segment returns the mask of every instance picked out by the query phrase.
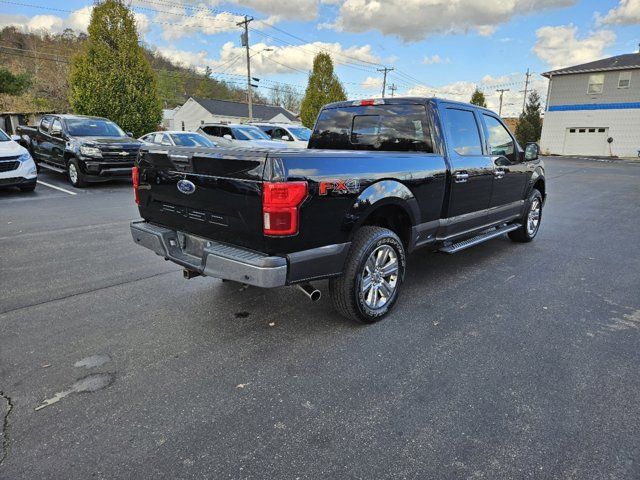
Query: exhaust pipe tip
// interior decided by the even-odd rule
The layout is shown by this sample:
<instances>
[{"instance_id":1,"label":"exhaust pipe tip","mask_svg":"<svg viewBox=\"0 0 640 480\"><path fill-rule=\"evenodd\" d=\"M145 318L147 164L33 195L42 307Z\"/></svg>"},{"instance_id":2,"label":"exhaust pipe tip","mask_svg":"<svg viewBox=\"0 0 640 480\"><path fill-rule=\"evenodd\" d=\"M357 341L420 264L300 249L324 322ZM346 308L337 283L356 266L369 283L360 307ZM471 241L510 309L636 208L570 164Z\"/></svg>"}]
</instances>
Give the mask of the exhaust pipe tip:
<instances>
[{"instance_id":1,"label":"exhaust pipe tip","mask_svg":"<svg viewBox=\"0 0 640 480\"><path fill-rule=\"evenodd\" d=\"M321 291L315 288L309 284L296 284L296 287L306 295L311 301L316 302L321 299Z\"/></svg>"},{"instance_id":2,"label":"exhaust pipe tip","mask_svg":"<svg viewBox=\"0 0 640 480\"><path fill-rule=\"evenodd\" d=\"M188 280L202 275L200 273L186 268L185 268L183 270L183 278Z\"/></svg>"}]
</instances>

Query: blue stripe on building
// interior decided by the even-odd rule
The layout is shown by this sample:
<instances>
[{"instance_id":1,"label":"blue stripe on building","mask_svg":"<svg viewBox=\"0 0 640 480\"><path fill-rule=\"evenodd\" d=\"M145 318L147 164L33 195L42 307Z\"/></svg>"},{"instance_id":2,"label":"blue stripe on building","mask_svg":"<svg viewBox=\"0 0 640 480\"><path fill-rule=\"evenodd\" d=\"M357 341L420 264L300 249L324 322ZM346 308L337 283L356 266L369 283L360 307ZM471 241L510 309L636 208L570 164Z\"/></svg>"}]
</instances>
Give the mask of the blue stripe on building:
<instances>
[{"instance_id":1,"label":"blue stripe on building","mask_svg":"<svg viewBox=\"0 0 640 480\"><path fill-rule=\"evenodd\" d=\"M597 110L604 110L627 109L640 109L640 102L633 102L629 103L616 103L594 104L559 105L549 106L547 110L551 112L556 111L574 111Z\"/></svg>"}]
</instances>

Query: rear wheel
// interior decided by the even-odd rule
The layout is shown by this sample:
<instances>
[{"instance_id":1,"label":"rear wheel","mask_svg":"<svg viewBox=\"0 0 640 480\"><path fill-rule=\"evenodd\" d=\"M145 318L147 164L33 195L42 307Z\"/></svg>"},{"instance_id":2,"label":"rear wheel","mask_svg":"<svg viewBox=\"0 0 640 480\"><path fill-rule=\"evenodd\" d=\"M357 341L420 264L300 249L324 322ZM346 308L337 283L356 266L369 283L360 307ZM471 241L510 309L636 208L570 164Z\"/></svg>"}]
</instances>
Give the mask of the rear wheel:
<instances>
[{"instance_id":1,"label":"rear wheel","mask_svg":"<svg viewBox=\"0 0 640 480\"><path fill-rule=\"evenodd\" d=\"M527 204L527 208L521 220L521 227L513 231L508 234L512 241L524 243L532 241L535 237L537 235L542 217L542 209L543 203L541 194L537 189L533 189L529 197Z\"/></svg>"},{"instance_id":2,"label":"rear wheel","mask_svg":"<svg viewBox=\"0 0 640 480\"><path fill-rule=\"evenodd\" d=\"M79 166L77 159L73 158L68 161L67 172L68 180L74 187L78 188L82 188L86 186L86 181L82 172Z\"/></svg>"},{"instance_id":3,"label":"rear wheel","mask_svg":"<svg viewBox=\"0 0 640 480\"><path fill-rule=\"evenodd\" d=\"M376 322L389 313L398 298L400 289L404 276L406 261L403 244L395 233L385 228L370 226L361 228L356 234L352 243L350 253L342 276L330 279L329 288L334 306L340 314L350 319L366 323Z\"/></svg>"}]
</instances>

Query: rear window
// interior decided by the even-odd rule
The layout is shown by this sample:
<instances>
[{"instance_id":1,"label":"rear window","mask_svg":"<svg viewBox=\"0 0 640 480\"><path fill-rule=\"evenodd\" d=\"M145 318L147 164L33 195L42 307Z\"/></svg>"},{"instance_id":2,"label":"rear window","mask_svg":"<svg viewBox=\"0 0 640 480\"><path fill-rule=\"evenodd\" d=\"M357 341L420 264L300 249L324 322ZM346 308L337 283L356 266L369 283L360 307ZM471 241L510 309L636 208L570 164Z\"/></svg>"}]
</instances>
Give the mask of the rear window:
<instances>
[{"instance_id":1,"label":"rear window","mask_svg":"<svg viewBox=\"0 0 640 480\"><path fill-rule=\"evenodd\" d=\"M322 149L340 149L390 151L418 151L433 153L433 145L425 105L375 105L373 106L348 106L336 108L329 108L322 111L319 116L309 144L309 148Z\"/></svg>"}]
</instances>

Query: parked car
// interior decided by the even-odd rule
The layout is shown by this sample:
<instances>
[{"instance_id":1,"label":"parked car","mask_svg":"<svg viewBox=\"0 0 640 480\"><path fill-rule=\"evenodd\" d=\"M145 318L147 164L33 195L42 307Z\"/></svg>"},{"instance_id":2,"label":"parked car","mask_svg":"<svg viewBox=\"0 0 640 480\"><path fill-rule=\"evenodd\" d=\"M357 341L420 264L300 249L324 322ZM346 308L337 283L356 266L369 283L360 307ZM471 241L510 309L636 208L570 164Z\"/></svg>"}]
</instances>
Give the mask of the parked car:
<instances>
[{"instance_id":1,"label":"parked car","mask_svg":"<svg viewBox=\"0 0 640 480\"><path fill-rule=\"evenodd\" d=\"M272 140L277 140L287 142L290 147L297 148L307 148L311 134L311 130L301 125L295 125L280 123L267 123L255 122L251 124L256 126L266 133Z\"/></svg>"},{"instance_id":2,"label":"parked car","mask_svg":"<svg viewBox=\"0 0 640 480\"><path fill-rule=\"evenodd\" d=\"M204 136L196 132L176 131L160 131L158 132L152 132L140 138L139 141L149 144L171 146L194 147L215 147L218 145Z\"/></svg>"},{"instance_id":3,"label":"parked car","mask_svg":"<svg viewBox=\"0 0 640 480\"><path fill-rule=\"evenodd\" d=\"M37 176L37 168L29 152L23 146L19 145L16 141L18 137L9 137L4 131L0 129L0 187L17 187L22 191L32 191L36 188Z\"/></svg>"},{"instance_id":4,"label":"parked car","mask_svg":"<svg viewBox=\"0 0 640 480\"><path fill-rule=\"evenodd\" d=\"M18 126L17 131L21 138L21 143L29 149L38 166L62 173L66 173L69 181L74 187L82 188L89 182L97 182L119 177L129 177L140 146L141 142L132 138L130 133L126 133L115 123L105 118L74 115L45 115L37 127Z\"/></svg>"},{"instance_id":5,"label":"parked car","mask_svg":"<svg viewBox=\"0 0 640 480\"><path fill-rule=\"evenodd\" d=\"M282 142L271 140L269 136L256 126L245 124L210 123L201 125L197 132L205 135L220 146L229 147L257 148L278 149L287 148L287 145Z\"/></svg>"},{"instance_id":6,"label":"parked car","mask_svg":"<svg viewBox=\"0 0 640 480\"><path fill-rule=\"evenodd\" d=\"M297 285L314 300L321 294L308 282L329 277L329 289L335 308L346 317L372 323L387 314L397 301L406 270L407 254L421 246L451 254L507 233L514 242L531 242L539 231L546 194L544 166L535 142L522 149L496 113L478 106L433 98L397 98L341 102L324 106L318 118L307 150L263 152L217 149L192 155L184 148L179 155L153 147L143 147L134 169L134 191L142 220L131 223L133 241L184 267L184 278L205 275L262 287Z\"/></svg>"}]
</instances>

